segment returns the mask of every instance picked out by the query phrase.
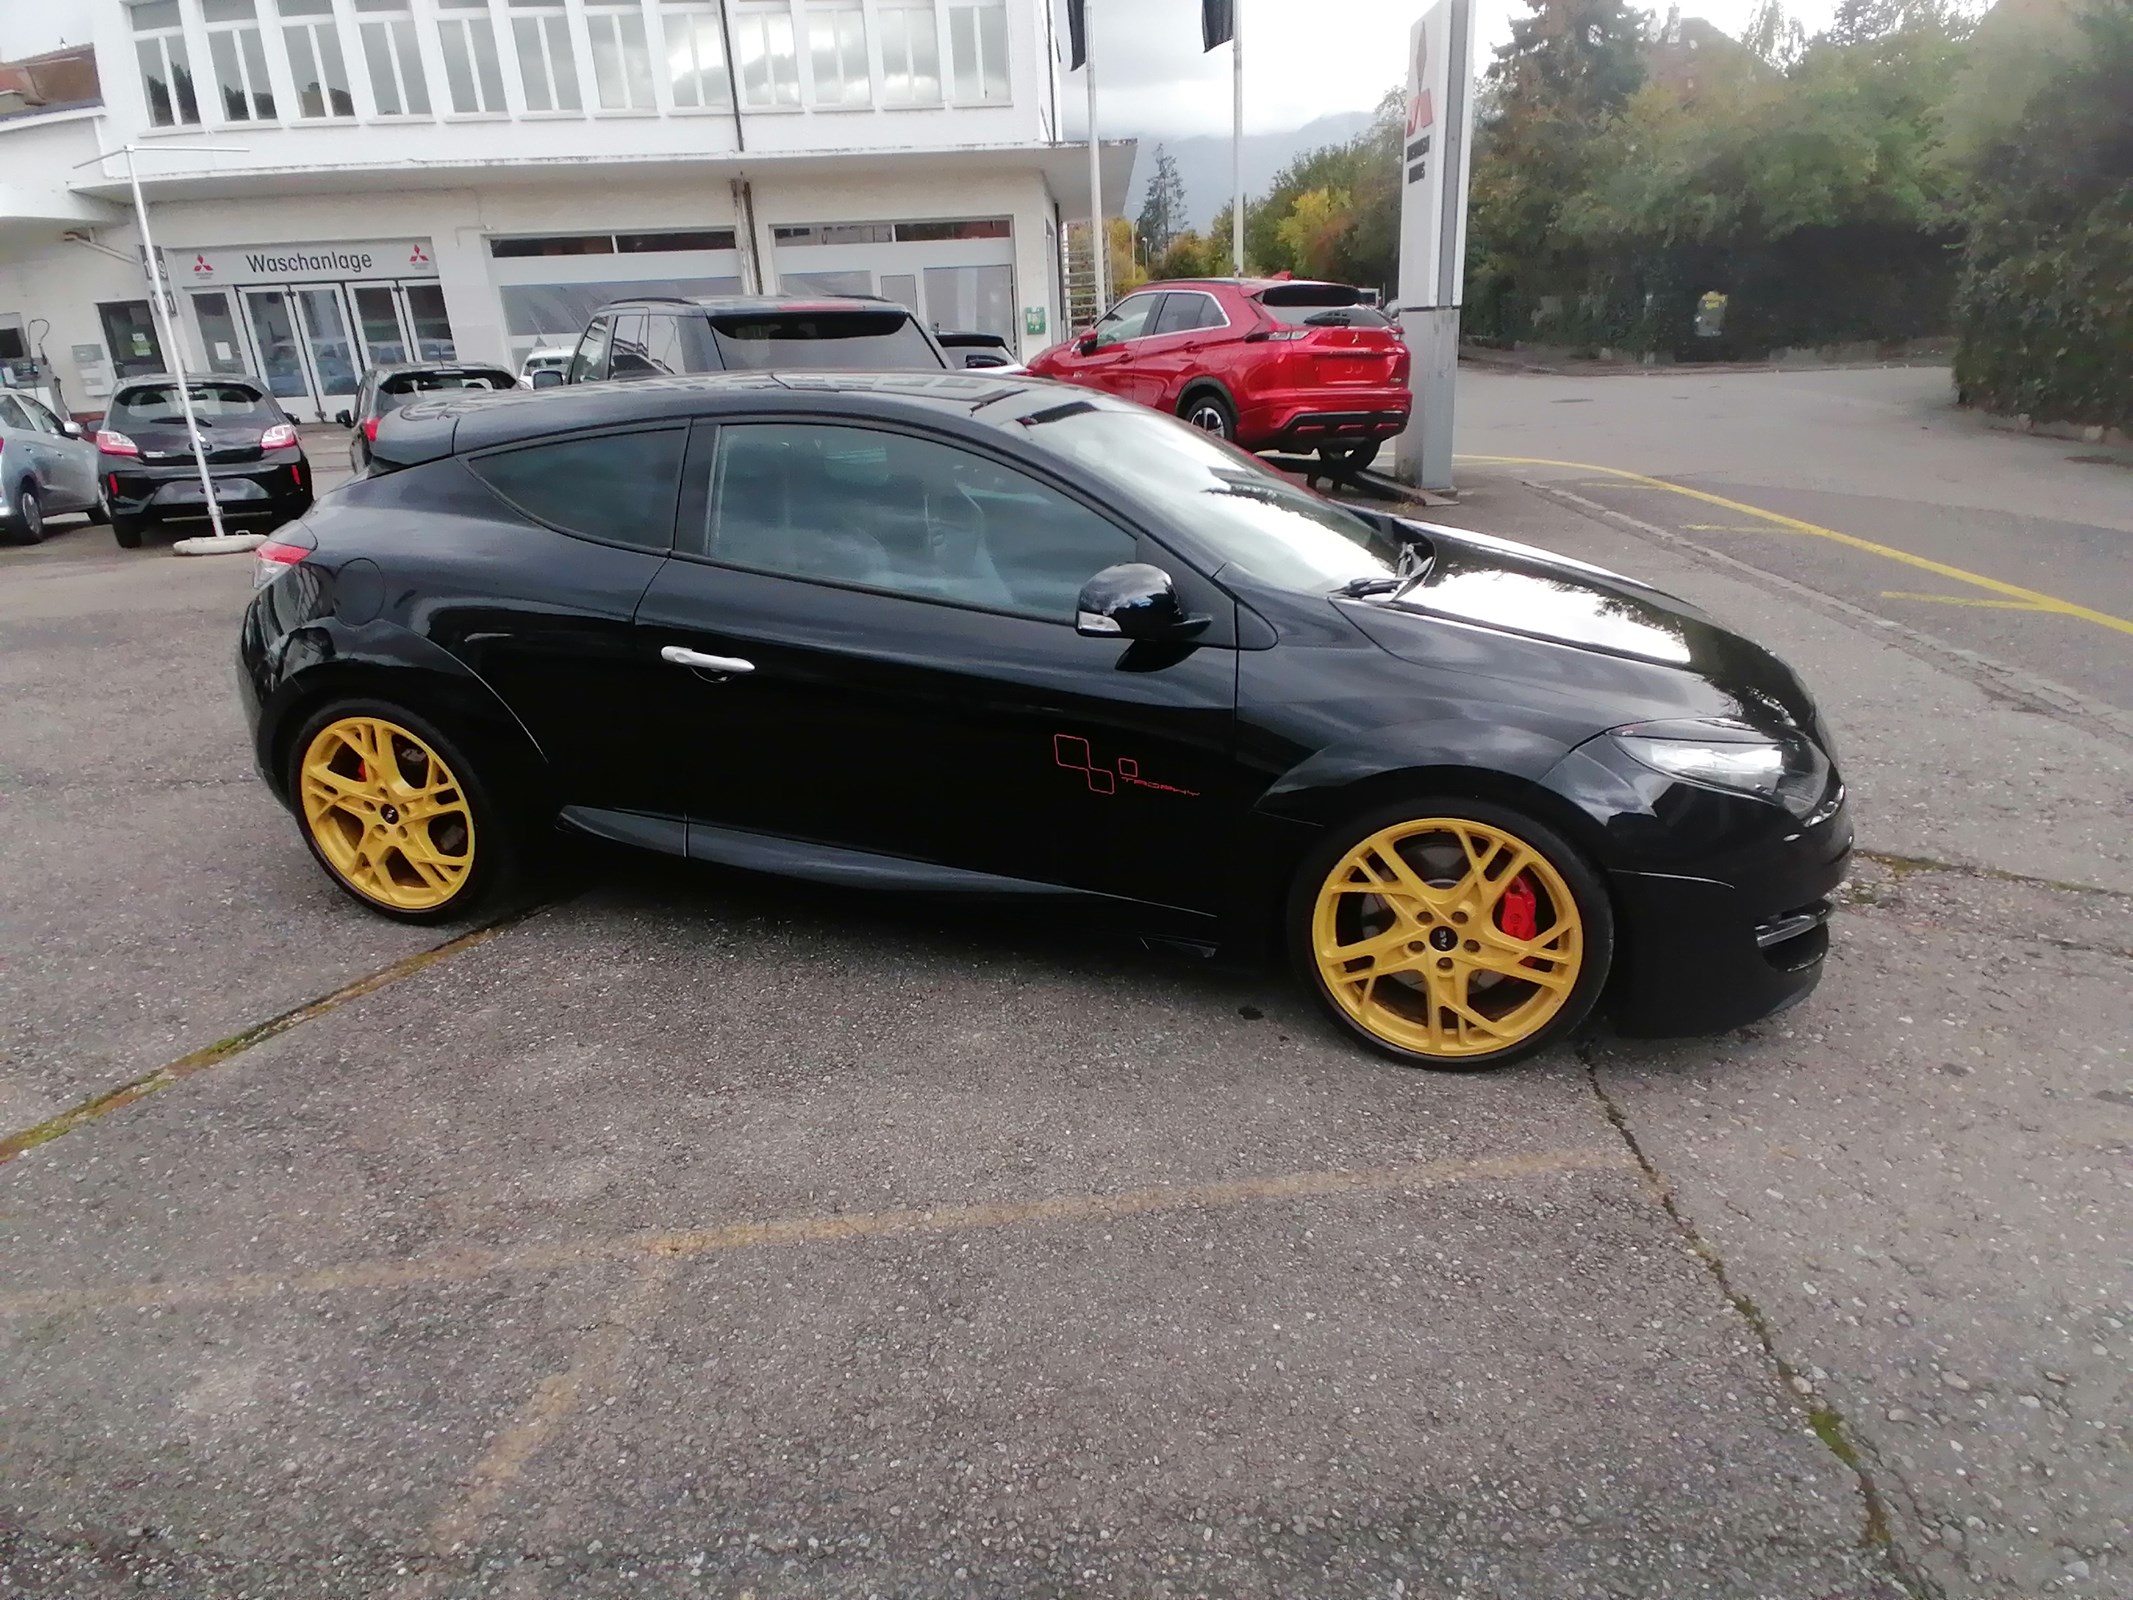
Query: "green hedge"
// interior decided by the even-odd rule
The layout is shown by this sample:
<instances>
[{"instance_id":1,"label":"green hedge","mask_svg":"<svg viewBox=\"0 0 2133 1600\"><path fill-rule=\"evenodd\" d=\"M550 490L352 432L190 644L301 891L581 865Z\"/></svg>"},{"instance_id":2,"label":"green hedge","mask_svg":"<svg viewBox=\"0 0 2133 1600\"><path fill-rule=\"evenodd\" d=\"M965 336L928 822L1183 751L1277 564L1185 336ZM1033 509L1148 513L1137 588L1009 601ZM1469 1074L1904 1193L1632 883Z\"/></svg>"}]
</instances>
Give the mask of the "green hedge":
<instances>
[{"instance_id":1,"label":"green hedge","mask_svg":"<svg viewBox=\"0 0 2133 1600\"><path fill-rule=\"evenodd\" d=\"M1954 374L1962 402L2039 420L2133 428L2133 187L2097 206L2075 226L2039 237L2022 218L1999 221L1973 235L1957 303L1961 344Z\"/></svg>"}]
</instances>

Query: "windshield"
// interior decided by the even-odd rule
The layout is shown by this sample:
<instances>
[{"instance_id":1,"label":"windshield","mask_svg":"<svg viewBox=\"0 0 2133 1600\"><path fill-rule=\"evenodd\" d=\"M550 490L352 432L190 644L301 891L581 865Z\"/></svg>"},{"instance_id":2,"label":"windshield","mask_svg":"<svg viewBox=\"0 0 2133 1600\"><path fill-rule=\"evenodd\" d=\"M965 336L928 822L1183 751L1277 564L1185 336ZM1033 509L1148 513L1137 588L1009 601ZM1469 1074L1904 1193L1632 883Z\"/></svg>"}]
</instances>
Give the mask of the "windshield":
<instances>
[{"instance_id":1,"label":"windshield","mask_svg":"<svg viewBox=\"0 0 2133 1600\"><path fill-rule=\"evenodd\" d=\"M942 369L946 364L913 320L901 309L884 312L868 309L781 312L712 318L712 324L724 365L731 370L874 370Z\"/></svg>"},{"instance_id":2,"label":"windshield","mask_svg":"<svg viewBox=\"0 0 2133 1600\"><path fill-rule=\"evenodd\" d=\"M258 392L242 384L198 383L186 386L195 417L202 423L235 420L249 422L272 420L272 409ZM111 409L111 422L123 431L124 426L183 425L184 419L176 383L126 389L116 399Z\"/></svg>"},{"instance_id":3,"label":"windshield","mask_svg":"<svg viewBox=\"0 0 2133 1600\"><path fill-rule=\"evenodd\" d=\"M1255 459L1180 421L1149 411L1072 403L1024 420L1032 438L1076 461L1099 478L1172 513L1234 565L1269 583L1314 592L1326 591L1355 580L1395 577L1401 545L1366 520L1300 487Z\"/></svg>"}]
</instances>

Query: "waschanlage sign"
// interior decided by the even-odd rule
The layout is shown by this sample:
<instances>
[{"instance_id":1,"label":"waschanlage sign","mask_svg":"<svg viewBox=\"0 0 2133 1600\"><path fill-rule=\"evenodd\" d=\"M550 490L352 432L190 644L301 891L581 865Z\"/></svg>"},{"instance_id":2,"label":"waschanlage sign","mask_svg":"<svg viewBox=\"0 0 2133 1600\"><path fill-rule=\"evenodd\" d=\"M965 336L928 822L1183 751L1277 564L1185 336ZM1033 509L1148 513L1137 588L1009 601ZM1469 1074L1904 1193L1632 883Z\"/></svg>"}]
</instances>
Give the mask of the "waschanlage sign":
<instances>
[{"instance_id":1,"label":"waschanlage sign","mask_svg":"<svg viewBox=\"0 0 2133 1600\"><path fill-rule=\"evenodd\" d=\"M247 284L360 279L434 279L439 275L429 238L405 239L308 244L270 244L217 247L158 247L166 280L173 289L213 287L218 284Z\"/></svg>"}]
</instances>

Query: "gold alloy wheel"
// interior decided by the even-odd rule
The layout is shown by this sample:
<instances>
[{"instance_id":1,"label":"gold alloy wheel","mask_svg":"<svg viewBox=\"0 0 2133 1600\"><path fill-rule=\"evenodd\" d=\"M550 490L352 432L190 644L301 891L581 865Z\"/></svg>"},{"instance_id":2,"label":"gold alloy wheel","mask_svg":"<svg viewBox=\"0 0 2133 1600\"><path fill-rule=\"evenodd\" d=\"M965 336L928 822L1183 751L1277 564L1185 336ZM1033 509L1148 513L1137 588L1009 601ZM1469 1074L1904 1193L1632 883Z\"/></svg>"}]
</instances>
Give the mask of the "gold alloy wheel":
<instances>
[{"instance_id":1,"label":"gold alloy wheel","mask_svg":"<svg viewBox=\"0 0 2133 1600\"><path fill-rule=\"evenodd\" d=\"M1434 1057L1479 1057L1510 1049L1541 1031L1569 1002L1584 960L1584 932L1575 900L1559 871L1532 846L1504 829L1468 819L1428 818L1398 822L1360 841L1335 864L1319 889L1311 924L1312 951L1327 990L1342 1010L1367 1032L1399 1048Z\"/></svg>"},{"instance_id":2,"label":"gold alloy wheel","mask_svg":"<svg viewBox=\"0 0 2133 1600\"><path fill-rule=\"evenodd\" d=\"M320 729L306 750L299 772L301 805L311 838L333 871L361 895L398 911L429 911L443 906L462 890L474 861L474 822L465 792L436 751L407 729L376 716L349 716Z\"/></svg>"}]
</instances>

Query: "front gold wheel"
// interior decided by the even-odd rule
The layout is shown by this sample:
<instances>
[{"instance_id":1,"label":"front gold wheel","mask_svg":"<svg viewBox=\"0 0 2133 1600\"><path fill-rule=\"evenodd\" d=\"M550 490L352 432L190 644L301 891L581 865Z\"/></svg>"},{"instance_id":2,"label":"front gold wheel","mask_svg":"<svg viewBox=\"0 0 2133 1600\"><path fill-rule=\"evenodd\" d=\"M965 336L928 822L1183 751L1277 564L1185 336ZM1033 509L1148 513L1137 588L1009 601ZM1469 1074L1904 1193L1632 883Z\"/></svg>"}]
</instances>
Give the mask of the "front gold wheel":
<instances>
[{"instance_id":1,"label":"front gold wheel","mask_svg":"<svg viewBox=\"0 0 2133 1600\"><path fill-rule=\"evenodd\" d=\"M296 770L300 803L307 834L322 860L356 895L401 914L439 911L462 894L473 871L476 839L473 809L465 789L432 744L398 723L376 715L353 713L324 724L311 738Z\"/></svg>"},{"instance_id":2,"label":"front gold wheel","mask_svg":"<svg viewBox=\"0 0 2133 1600\"><path fill-rule=\"evenodd\" d=\"M1590 943L1579 901L1551 854L1507 827L1469 817L1421 815L1373 828L1338 857L1318 886L1309 921L1309 955L1324 992L1341 1015L1374 1041L1400 1052L1461 1065L1525 1051L1593 987L1584 983Z\"/></svg>"}]
</instances>

